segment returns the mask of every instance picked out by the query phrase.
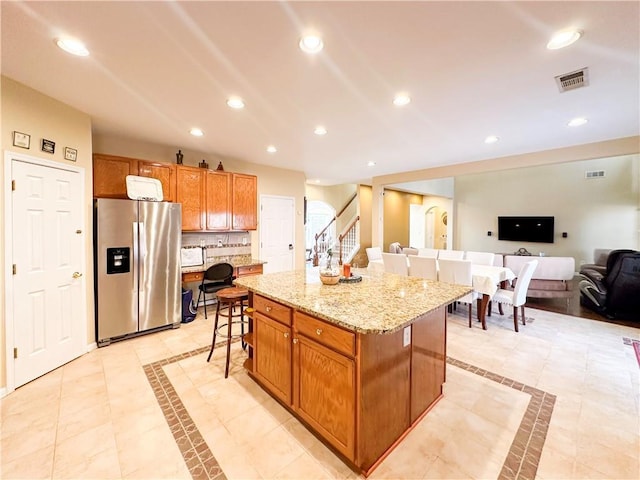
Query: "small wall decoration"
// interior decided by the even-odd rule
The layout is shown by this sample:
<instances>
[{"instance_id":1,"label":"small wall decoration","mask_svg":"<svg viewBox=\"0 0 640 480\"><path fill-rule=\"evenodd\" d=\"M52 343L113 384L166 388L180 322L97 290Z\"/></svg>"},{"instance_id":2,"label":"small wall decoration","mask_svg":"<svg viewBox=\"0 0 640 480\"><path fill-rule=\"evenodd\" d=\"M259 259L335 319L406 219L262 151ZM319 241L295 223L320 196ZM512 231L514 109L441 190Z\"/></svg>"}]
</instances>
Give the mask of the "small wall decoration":
<instances>
[{"instance_id":1,"label":"small wall decoration","mask_svg":"<svg viewBox=\"0 0 640 480\"><path fill-rule=\"evenodd\" d=\"M16 131L14 131L13 134L13 145L22 148L29 149L30 147L30 135Z\"/></svg>"},{"instance_id":2,"label":"small wall decoration","mask_svg":"<svg viewBox=\"0 0 640 480\"><path fill-rule=\"evenodd\" d=\"M47 153L54 154L55 150L55 142L43 138L42 140L41 149L42 151Z\"/></svg>"},{"instance_id":3,"label":"small wall decoration","mask_svg":"<svg viewBox=\"0 0 640 480\"><path fill-rule=\"evenodd\" d=\"M64 152L64 156L65 160L67 160L75 162L77 158L77 149L76 149L69 147L65 147Z\"/></svg>"}]
</instances>

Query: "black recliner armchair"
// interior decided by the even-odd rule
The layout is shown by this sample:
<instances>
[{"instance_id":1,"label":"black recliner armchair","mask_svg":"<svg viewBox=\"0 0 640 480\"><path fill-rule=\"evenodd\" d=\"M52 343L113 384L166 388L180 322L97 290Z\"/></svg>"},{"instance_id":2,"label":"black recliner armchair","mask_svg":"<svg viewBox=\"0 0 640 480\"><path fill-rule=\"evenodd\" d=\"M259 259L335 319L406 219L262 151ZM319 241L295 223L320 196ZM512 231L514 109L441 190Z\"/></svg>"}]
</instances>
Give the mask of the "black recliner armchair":
<instances>
[{"instance_id":1,"label":"black recliner armchair","mask_svg":"<svg viewBox=\"0 0 640 480\"><path fill-rule=\"evenodd\" d=\"M640 251L628 250L614 250L609 253L605 273L585 265L580 272L581 280L579 284L581 295L581 304L612 319L624 319L640 321Z\"/></svg>"}]
</instances>

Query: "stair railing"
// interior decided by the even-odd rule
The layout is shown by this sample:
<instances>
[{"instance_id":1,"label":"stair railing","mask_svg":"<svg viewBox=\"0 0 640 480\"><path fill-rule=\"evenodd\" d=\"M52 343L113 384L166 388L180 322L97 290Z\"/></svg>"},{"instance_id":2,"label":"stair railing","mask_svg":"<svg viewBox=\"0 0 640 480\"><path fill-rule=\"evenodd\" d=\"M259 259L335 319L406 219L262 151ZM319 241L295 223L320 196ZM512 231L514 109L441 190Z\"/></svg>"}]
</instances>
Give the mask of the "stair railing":
<instances>
[{"instance_id":1,"label":"stair railing","mask_svg":"<svg viewBox=\"0 0 640 480\"><path fill-rule=\"evenodd\" d=\"M343 231L338 237L339 243L339 265L343 265L343 253L346 252L348 257L350 257L358 247L359 243L359 233L358 229L360 217L356 216L352 221Z\"/></svg>"},{"instance_id":2,"label":"stair railing","mask_svg":"<svg viewBox=\"0 0 640 480\"><path fill-rule=\"evenodd\" d=\"M330 243L331 239L327 240L327 234L326 232L329 228L342 214L357 197L357 191L347 201L341 209L319 233L315 234L315 242L313 256L313 266L318 266L320 256L326 253L327 249L331 247ZM342 264L341 259L339 264Z\"/></svg>"}]
</instances>

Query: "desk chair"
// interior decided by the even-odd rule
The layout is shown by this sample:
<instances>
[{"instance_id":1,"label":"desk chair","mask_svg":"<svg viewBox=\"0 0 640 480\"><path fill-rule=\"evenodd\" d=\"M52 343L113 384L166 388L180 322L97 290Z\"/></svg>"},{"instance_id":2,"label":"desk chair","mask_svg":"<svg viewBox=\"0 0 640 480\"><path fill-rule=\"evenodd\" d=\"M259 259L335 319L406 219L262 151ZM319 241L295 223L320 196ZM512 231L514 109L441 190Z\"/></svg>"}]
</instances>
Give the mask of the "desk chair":
<instances>
[{"instance_id":1,"label":"desk chair","mask_svg":"<svg viewBox=\"0 0 640 480\"><path fill-rule=\"evenodd\" d=\"M220 290L233 286L233 266L228 263L218 263L211 266L205 271L201 285L198 287L200 291L198 295L198 299L196 305L199 305L201 295L203 296L205 317L207 320L206 297L207 294L214 294Z\"/></svg>"}]
</instances>

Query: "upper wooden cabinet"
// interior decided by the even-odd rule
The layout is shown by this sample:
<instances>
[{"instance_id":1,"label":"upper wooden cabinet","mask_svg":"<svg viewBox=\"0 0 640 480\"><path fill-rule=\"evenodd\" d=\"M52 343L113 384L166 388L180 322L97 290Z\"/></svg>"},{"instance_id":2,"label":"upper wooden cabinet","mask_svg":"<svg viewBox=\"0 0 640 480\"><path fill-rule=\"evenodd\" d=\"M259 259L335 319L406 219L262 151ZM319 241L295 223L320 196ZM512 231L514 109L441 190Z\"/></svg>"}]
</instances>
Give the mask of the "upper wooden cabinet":
<instances>
[{"instance_id":1,"label":"upper wooden cabinet","mask_svg":"<svg viewBox=\"0 0 640 480\"><path fill-rule=\"evenodd\" d=\"M252 175L240 174L232 174L233 179L232 194L232 230L257 230L257 177Z\"/></svg>"},{"instance_id":2,"label":"upper wooden cabinet","mask_svg":"<svg viewBox=\"0 0 640 480\"><path fill-rule=\"evenodd\" d=\"M93 197L98 198L127 198L126 185L126 175L136 175L138 171L138 160L129 158L99 154L93 154Z\"/></svg>"},{"instance_id":3,"label":"upper wooden cabinet","mask_svg":"<svg viewBox=\"0 0 640 480\"><path fill-rule=\"evenodd\" d=\"M126 188L126 175L136 175L159 179L162 185L164 201L174 202L176 198L176 182L175 165L171 164L136 159L102 154L93 154L93 196L97 198L128 198Z\"/></svg>"},{"instance_id":4,"label":"upper wooden cabinet","mask_svg":"<svg viewBox=\"0 0 640 480\"><path fill-rule=\"evenodd\" d=\"M163 201L174 202L176 201L176 165L164 163L138 160L138 171L137 175L145 177L149 177L157 179L161 181L163 192Z\"/></svg>"},{"instance_id":5,"label":"upper wooden cabinet","mask_svg":"<svg viewBox=\"0 0 640 480\"><path fill-rule=\"evenodd\" d=\"M230 221L231 217L231 173L207 170L205 172L205 191L206 199L205 203L206 225L206 230L229 230L231 227Z\"/></svg>"},{"instance_id":6,"label":"upper wooden cabinet","mask_svg":"<svg viewBox=\"0 0 640 480\"><path fill-rule=\"evenodd\" d=\"M205 183L204 176L205 172L202 168L185 166L179 165L176 170L176 201L182 204L182 231L201 231L205 229L204 218L204 189Z\"/></svg>"}]
</instances>

